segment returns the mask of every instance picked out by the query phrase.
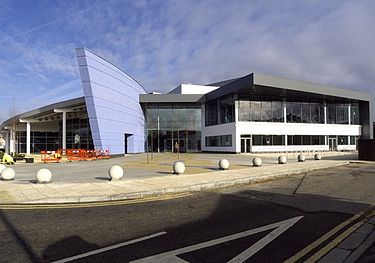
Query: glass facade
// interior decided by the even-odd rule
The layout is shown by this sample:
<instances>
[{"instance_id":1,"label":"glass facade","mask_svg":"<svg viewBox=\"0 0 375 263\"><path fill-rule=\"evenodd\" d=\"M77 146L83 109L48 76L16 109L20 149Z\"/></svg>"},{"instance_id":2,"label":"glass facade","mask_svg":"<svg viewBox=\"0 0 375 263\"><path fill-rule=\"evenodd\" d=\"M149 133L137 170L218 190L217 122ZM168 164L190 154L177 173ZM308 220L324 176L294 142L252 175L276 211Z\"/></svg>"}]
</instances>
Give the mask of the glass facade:
<instances>
[{"instance_id":1,"label":"glass facade","mask_svg":"<svg viewBox=\"0 0 375 263\"><path fill-rule=\"evenodd\" d=\"M66 126L67 135L66 140L66 145L67 149L94 149L93 141L92 139L90 127L88 119L73 118L75 119L67 119ZM43 150L52 151L62 148L62 121L59 121L59 132L48 131L50 132L42 131L32 131L32 125L31 123L30 142L30 153L38 153ZM17 152L22 153L26 153L26 131L16 131L16 148Z\"/></svg>"},{"instance_id":2,"label":"glass facade","mask_svg":"<svg viewBox=\"0 0 375 263\"><path fill-rule=\"evenodd\" d=\"M267 122L283 122L283 110L282 101L270 98L263 98L240 95L238 103L238 120L241 121Z\"/></svg>"},{"instance_id":3,"label":"glass facade","mask_svg":"<svg viewBox=\"0 0 375 263\"><path fill-rule=\"evenodd\" d=\"M175 152L178 147L179 152L196 152L201 151L201 105L192 103L188 104L178 103L164 103L162 104L147 104L143 105L146 123L146 148L151 152Z\"/></svg>"},{"instance_id":4,"label":"glass facade","mask_svg":"<svg viewBox=\"0 0 375 263\"><path fill-rule=\"evenodd\" d=\"M239 95L238 108L238 121L265 122L284 122L284 115L283 102L272 97L259 97L248 95ZM289 123L308 123L323 124L325 123L324 104L316 102L307 102L295 100L293 101L285 101L286 111L286 121ZM327 103L327 124L349 124L349 114L351 119L350 123L357 125L359 124L359 107L357 101L350 104L336 103ZM211 121L206 119L206 123ZM211 115L207 115L208 118Z\"/></svg>"},{"instance_id":5,"label":"glass facade","mask_svg":"<svg viewBox=\"0 0 375 263\"><path fill-rule=\"evenodd\" d=\"M228 123L236 121L235 120L235 97L234 95L231 95L227 96L221 97L218 99L216 99L205 103L205 126L208 126Z\"/></svg>"},{"instance_id":6,"label":"glass facade","mask_svg":"<svg viewBox=\"0 0 375 263\"><path fill-rule=\"evenodd\" d=\"M38 153L44 150L51 151L56 150L61 148L61 132L48 132L34 131L30 131L31 138L30 153ZM16 145L16 149L18 153L26 153L26 131L16 131L16 139L17 143Z\"/></svg>"},{"instance_id":7,"label":"glass facade","mask_svg":"<svg viewBox=\"0 0 375 263\"><path fill-rule=\"evenodd\" d=\"M324 122L324 105L319 103L297 102L287 102L286 105L286 116L287 122L292 123L318 123L323 124Z\"/></svg>"},{"instance_id":8,"label":"glass facade","mask_svg":"<svg viewBox=\"0 0 375 263\"><path fill-rule=\"evenodd\" d=\"M94 147L91 132L89 121L86 117L86 119L75 118L73 119L67 119L66 124L67 137L66 138L66 145L67 149L94 149ZM59 128L61 135L62 133L62 121L60 121L59 124Z\"/></svg>"},{"instance_id":9,"label":"glass facade","mask_svg":"<svg viewBox=\"0 0 375 263\"><path fill-rule=\"evenodd\" d=\"M254 146L273 145L285 145L285 136L281 135L253 135L252 137Z\"/></svg>"}]
</instances>

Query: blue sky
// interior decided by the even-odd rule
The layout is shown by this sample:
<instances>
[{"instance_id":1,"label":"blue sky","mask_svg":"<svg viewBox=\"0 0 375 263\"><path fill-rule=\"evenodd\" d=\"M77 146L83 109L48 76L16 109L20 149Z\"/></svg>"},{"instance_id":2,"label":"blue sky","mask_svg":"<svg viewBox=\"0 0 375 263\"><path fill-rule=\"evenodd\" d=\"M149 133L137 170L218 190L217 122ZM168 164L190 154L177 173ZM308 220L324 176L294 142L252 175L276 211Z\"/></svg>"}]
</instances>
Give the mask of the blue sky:
<instances>
[{"instance_id":1,"label":"blue sky","mask_svg":"<svg viewBox=\"0 0 375 263\"><path fill-rule=\"evenodd\" d=\"M20 113L44 105L63 100L83 96L75 53L75 47L87 47L123 69L136 79L149 91L166 92L181 83L205 84L256 72L368 92L375 98L375 15L375 1L313 1L288 0L284 1L227 0L223 1L163 0L159 1L91 0L0 0L0 122L10 117L13 112Z\"/></svg>"}]
</instances>

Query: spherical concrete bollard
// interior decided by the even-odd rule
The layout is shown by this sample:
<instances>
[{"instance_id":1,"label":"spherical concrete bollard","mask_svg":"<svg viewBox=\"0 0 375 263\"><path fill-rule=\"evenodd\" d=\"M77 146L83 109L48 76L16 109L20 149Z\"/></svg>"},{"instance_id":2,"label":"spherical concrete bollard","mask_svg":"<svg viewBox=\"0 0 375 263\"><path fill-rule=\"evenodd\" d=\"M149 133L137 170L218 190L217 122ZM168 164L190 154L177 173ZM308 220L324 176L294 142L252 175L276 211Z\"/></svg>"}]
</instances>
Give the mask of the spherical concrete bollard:
<instances>
[{"instance_id":1,"label":"spherical concrete bollard","mask_svg":"<svg viewBox=\"0 0 375 263\"><path fill-rule=\"evenodd\" d=\"M36 178L36 182L39 183L47 183L51 182L52 176L51 170L44 168L37 170Z\"/></svg>"},{"instance_id":2,"label":"spherical concrete bollard","mask_svg":"<svg viewBox=\"0 0 375 263\"><path fill-rule=\"evenodd\" d=\"M8 168L3 169L1 173L1 176L3 180L14 180L15 176L15 170L12 168L8 167Z\"/></svg>"},{"instance_id":3,"label":"spherical concrete bollard","mask_svg":"<svg viewBox=\"0 0 375 263\"><path fill-rule=\"evenodd\" d=\"M260 157L254 157L252 161L254 167L255 165L257 167L262 165L262 161Z\"/></svg>"},{"instance_id":4,"label":"spherical concrete bollard","mask_svg":"<svg viewBox=\"0 0 375 263\"><path fill-rule=\"evenodd\" d=\"M173 166L174 175L175 174L183 174L185 171L185 167L184 163L180 161L176 161Z\"/></svg>"},{"instance_id":5,"label":"spherical concrete bollard","mask_svg":"<svg viewBox=\"0 0 375 263\"><path fill-rule=\"evenodd\" d=\"M287 159L286 156L279 156L278 159L278 163L281 164L286 164Z\"/></svg>"},{"instance_id":6,"label":"spherical concrete bollard","mask_svg":"<svg viewBox=\"0 0 375 263\"><path fill-rule=\"evenodd\" d=\"M1 172L7 167L5 165L1 164L0 165L0 174L1 176Z\"/></svg>"},{"instance_id":7,"label":"spherical concrete bollard","mask_svg":"<svg viewBox=\"0 0 375 263\"><path fill-rule=\"evenodd\" d=\"M322 158L321 154L320 153L316 153L314 156L314 159L317 160L321 160Z\"/></svg>"},{"instance_id":8,"label":"spherical concrete bollard","mask_svg":"<svg viewBox=\"0 0 375 263\"><path fill-rule=\"evenodd\" d=\"M229 164L230 164L228 160L226 159L221 159L218 164L219 165L219 169L224 170L229 169Z\"/></svg>"},{"instance_id":9,"label":"spherical concrete bollard","mask_svg":"<svg viewBox=\"0 0 375 263\"><path fill-rule=\"evenodd\" d=\"M302 153L300 155L299 153L297 160L298 158L298 162L304 162L306 158L305 157Z\"/></svg>"},{"instance_id":10,"label":"spherical concrete bollard","mask_svg":"<svg viewBox=\"0 0 375 263\"><path fill-rule=\"evenodd\" d=\"M111 181L121 180L124 174L123 168L121 166L115 165L111 167L109 171L109 175L111 179Z\"/></svg>"}]
</instances>

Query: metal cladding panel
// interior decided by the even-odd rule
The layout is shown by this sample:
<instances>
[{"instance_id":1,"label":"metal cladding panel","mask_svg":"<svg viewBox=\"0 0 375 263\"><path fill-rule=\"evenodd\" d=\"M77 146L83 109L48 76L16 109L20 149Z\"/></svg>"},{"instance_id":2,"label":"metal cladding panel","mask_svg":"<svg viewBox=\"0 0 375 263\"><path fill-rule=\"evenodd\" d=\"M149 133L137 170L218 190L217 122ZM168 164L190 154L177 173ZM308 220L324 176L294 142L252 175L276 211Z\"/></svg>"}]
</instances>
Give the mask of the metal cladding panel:
<instances>
[{"instance_id":1,"label":"metal cladding panel","mask_svg":"<svg viewBox=\"0 0 375 263\"><path fill-rule=\"evenodd\" d=\"M112 154L120 154L125 152L125 134L129 134L127 153L134 153L144 152L144 128L145 122L143 112L139 102L139 95L147 93L142 86L124 72L112 64L83 47L76 50L81 77L83 90L86 102L89 119L91 127L94 144L96 149L109 149Z\"/></svg>"}]
</instances>

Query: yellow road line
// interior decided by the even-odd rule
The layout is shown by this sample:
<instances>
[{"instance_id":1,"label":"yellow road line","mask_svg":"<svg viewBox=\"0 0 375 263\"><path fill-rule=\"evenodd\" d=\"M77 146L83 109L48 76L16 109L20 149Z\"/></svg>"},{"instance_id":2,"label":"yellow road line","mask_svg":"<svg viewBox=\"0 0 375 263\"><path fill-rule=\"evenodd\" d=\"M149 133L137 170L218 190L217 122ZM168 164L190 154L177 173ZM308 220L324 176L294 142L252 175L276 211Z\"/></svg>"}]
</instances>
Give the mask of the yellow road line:
<instances>
[{"instance_id":1,"label":"yellow road line","mask_svg":"<svg viewBox=\"0 0 375 263\"><path fill-rule=\"evenodd\" d=\"M173 194L160 196L156 196L137 199L110 201L97 202L81 203L59 204L6 204L0 205L0 209L7 210L22 210L43 209L50 209L73 208L79 208L102 207L107 206L124 205L128 205L142 203L168 200L190 196L193 194L189 193L181 193L179 194Z\"/></svg>"},{"instance_id":2,"label":"yellow road line","mask_svg":"<svg viewBox=\"0 0 375 263\"><path fill-rule=\"evenodd\" d=\"M360 221L352 226L346 230L335 239L324 247L309 258L304 262L309 263L313 263L317 261L325 255L335 247L339 244L347 237L355 231L361 226L365 223L362 221Z\"/></svg>"},{"instance_id":3,"label":"yellow road line","mask_svg":"<svg viewBox=\"0 0 375 263\"><path fill-rule=\"evenodd\" d=\"M320 238L315 241L285 261L283 262L286 263L293 263L299 260L310 252L321 244L326 241L338 232L364 215L375 208L375 204L372 204L369 208L355 215L342 223L338 225L330 231L328 232ZM352 228L347 229L343 234L347 231L348 231ZM355 228L353 231L356 230Z\"/></svg>"}]
</instances>

